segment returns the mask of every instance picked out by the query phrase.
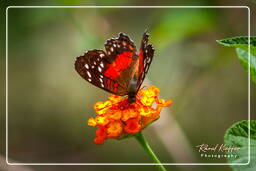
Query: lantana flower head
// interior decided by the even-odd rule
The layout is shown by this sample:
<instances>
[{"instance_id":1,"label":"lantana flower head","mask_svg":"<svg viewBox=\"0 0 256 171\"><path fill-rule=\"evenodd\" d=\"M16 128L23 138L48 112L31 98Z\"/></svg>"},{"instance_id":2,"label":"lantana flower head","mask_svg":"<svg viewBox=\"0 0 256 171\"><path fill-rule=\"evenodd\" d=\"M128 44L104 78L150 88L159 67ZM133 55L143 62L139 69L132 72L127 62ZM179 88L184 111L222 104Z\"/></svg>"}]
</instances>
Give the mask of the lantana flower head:
<instances>
[{"instance_id":1,"label":"lantana flower head","mask_svg":"<svg viewBox=\"0 0 256 171\"><path fill-rule=\"evenodd\" d=\"M136 96L136 102L129 104L128 101L128 96L123 97L111 94L106 102L98 102L93 106L97 114L96 118L88 118L88 125L91 126L97 127L95 140L93 141L97 144L103 144L105 140L111 138L116 139L120 139L134 135L139 132L151 123L156 120L160 117L160 113L163 107L168 107L172 104L172 100L167 100L169 101L157 98L160 91L157 87L153 86L139 90Z\"/></svg>"}]
</instances>

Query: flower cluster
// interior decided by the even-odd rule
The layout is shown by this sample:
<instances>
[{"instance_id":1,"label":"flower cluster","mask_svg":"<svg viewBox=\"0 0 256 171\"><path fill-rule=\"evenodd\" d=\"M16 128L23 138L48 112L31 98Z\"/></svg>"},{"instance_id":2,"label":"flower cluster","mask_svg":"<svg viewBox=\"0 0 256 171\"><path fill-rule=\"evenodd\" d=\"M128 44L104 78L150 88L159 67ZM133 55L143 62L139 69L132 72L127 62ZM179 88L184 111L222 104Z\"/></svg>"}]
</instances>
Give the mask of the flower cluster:
<instances>
[{"instance_id":1,"label":"flower cluster","mask_svg":"<svg viewBox=\"0 0 256 171\"><path fill-rule=\"evenodd\" d=\"M166 101L157 97L160 91L157 87L153 86L144 89L139 90L136 96L136 102L129 104L128 101L128 96L123 97L115 95L110 95L108 100L104 102L97 102L94 106L95 111L98 115L94 118L88 118L88 125L96 127L97 125L98 129L96 131L96 137L93 141L97 144L103 144L106 139L110 138L114 138L118 139L129 135L137 133L154 121L159 118L160 113L163 107L168 107L172 104L172 100Z\"/></svg>"}]
</instances>

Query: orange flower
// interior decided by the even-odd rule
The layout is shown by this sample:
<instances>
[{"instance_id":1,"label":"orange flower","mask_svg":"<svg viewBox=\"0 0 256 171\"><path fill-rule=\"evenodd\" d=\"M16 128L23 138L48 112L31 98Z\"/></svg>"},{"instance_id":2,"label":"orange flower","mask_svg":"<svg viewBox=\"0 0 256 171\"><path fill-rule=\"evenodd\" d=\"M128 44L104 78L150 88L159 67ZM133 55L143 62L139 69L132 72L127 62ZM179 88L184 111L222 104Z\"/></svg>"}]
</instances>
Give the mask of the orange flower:
<instances>
[{"instance_id":1,"label":"orange flower","mask_svg":"<svg viewBox=\"0 0 256 171\"><path fill-rule=\"evenodd\" d=\"M127 121L128 119L137 117L138 115L136 111L132 109L126 109L122 111L122 121Z\"/></svg>"},{"instance_id":2,"label":"orange flower","mask_svg":"<svg viewBox=\"0 0 256 171\"><path fill-rule=\"evenodd\" d=\"M105 139L112 138L119 139L128 135L134 135L139 132L144 128L156 120L160 117L160 113L163 107L168 107L172 104L172 100L167 100L169 101L157 98L160 91L157 87L153 86L147 88L139 90L136 96L136 102L129 104L128 101L128 96L123 97L115 95L110 95L107 101L103 102L97 102L94 106L95 111L98 115L94 118L88 118L88 126L100 127L96 131L96 137L93 141L97 144L104 144Z\"/></svg>"},{"instance_id":3,"label":"orange flower","mask_svg":"<svg viewBox=\"0 0 256 171\"><path fill-rule=\"evenodd\" d=\"M115 121L111 122L111 123L107 125L107 134L109 138L113 138L119 136L122 132L123 127L122 129L122 123L119 121Z\"/></svg>"},{"instance_id":4,"label":"orange flower","mask_svg":"<svg viewBox=\"0 0 256 171\"><path fill-rule=\"evenodd\" d=\"M139 119L137 118L133 118L131 119L130 119L125 122L127 124L124 126L124 130L128 133L136 133L140 131L142 126L139 124Z\"/></svg>"},{"instance_id":5,"label":"orange flower","mask_svg":"<svg viewBox=\"0 0 256 171\"><path fill-rule=\"evenodd\" d=\"M107 136L106 131L104 127L100 127L100 128L96 130L96 138L94 140L95 144L104 144L104 140L105 140Z\"/></svg>"}]
</instances>

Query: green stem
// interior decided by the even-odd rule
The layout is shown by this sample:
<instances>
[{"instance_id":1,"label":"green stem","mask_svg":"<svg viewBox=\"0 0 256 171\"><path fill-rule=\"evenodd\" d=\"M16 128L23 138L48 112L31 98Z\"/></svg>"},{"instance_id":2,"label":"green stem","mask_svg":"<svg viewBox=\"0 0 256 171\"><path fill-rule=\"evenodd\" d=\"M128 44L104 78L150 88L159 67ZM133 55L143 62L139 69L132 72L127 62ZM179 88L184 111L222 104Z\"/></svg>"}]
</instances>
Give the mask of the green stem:
<instances>
[{"instance_id":1,"label":"green stem","mask_svg":"<svg viewBox=\"0 0 256 171\"><path fill-rule=\"evenodd\" d=\"M150 156L154 163L157 163L157 165L156 165L160 171L166 171L166 170L162 164L154 153L153 151L146 140L145 139L142 133L140 131L135 137L136 139L141 145L147 154Z\"/></svg>"}]
</instances>

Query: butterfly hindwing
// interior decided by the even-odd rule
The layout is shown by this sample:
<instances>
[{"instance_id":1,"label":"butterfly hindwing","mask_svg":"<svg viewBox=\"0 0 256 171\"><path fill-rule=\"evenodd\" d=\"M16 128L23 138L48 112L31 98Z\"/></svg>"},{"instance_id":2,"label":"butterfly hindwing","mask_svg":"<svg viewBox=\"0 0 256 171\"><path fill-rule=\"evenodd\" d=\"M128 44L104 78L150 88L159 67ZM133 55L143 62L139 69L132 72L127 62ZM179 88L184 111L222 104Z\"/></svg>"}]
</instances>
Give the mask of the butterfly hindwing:
<instances>
[{"instance_id":1,"label":"butterfly hindwing","mask_svg":"<svg viewBox=\"0 0 256 171\"><path fill-rule=\"evenodd\" d=\"M119 95L123 95L127 94L125 88L116 81L108 77L104 76L103 72L106 70L106 67L109 63L106 58L106 54L104 51L100 50L91 50L76 58L75 64L75 68L79 75L92 84L111 93Z\"/></svg>"}]
</instances>

